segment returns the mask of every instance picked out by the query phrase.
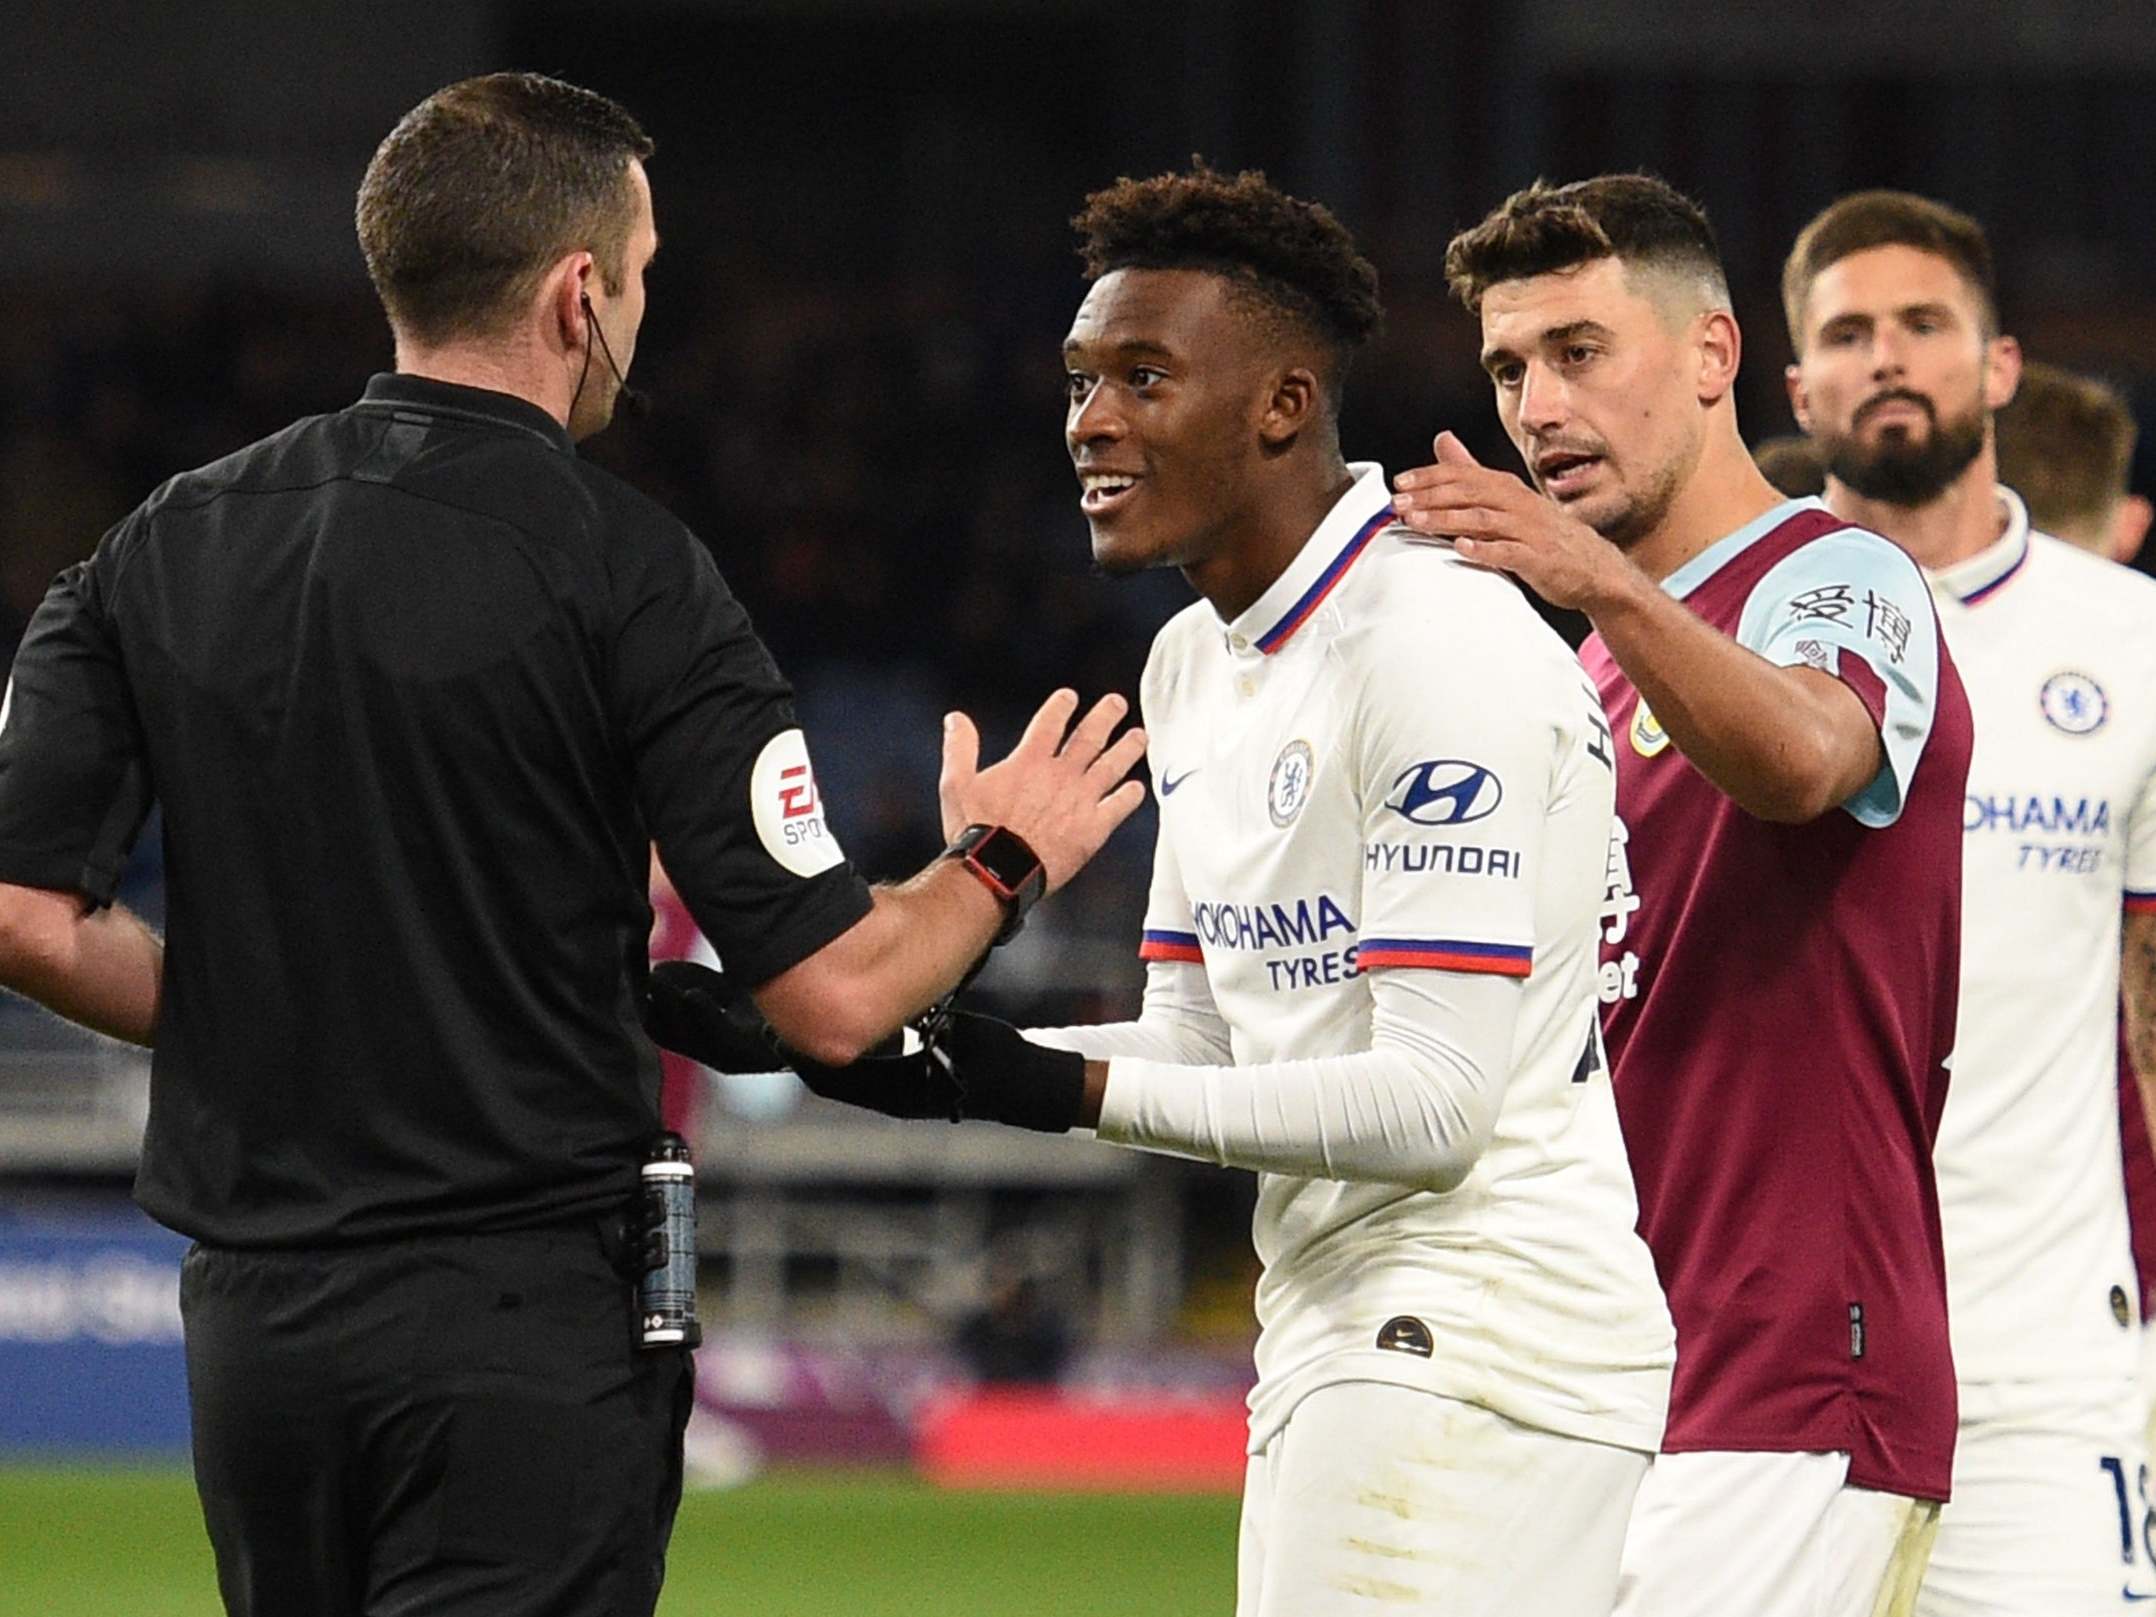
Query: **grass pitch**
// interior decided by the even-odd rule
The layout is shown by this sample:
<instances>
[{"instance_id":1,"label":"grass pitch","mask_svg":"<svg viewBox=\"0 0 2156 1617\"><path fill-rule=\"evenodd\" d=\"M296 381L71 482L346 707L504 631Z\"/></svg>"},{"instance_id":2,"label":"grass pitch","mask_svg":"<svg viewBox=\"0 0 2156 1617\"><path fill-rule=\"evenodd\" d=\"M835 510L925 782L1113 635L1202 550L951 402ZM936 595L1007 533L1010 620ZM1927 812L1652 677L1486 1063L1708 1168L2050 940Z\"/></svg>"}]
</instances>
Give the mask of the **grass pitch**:
<instances>
[{"instance_id":1,"label":"grass pitch","mask_svg":"<svg viewBox=\"0 0 2156 1617\"><path fill-rule=\"evenodd\" d=\"M672 1546L662 1617L738 1612L767 1617L1019 1617L1127 1617L1144 1612L1174 1612L1179 1617L1224 1617L1232 1611L1236 1502L1232 1497L946 1492L888 1473L782 1473L734 1491L690 1493L684 1501ZM211 1559L190 1477L183 1469L0 1466L0 1610L50 1617L221 1617Z\"/></svg>"}]
</instances>

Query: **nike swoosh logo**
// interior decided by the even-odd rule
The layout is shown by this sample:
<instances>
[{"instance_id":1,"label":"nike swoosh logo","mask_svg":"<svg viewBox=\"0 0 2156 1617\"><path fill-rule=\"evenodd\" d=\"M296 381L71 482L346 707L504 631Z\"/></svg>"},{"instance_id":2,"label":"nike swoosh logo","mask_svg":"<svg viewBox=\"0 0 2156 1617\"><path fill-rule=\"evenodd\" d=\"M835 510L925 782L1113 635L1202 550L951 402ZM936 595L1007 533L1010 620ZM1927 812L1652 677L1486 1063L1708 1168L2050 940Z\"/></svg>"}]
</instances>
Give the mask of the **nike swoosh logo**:
<instances>
[{"instance_id":1,"label":"nike swoosh logo","mask_svg":"<svg viewBox=\"0 0 2156 1617\"><path fill-rule=\"evenodd\" d=\"M2121 1594L2123 1600L2130 1602L2136 1602L2156 1600L2156 1592L2144 1593L2135 1591L2129 1586L2122 1586Z\"/></svg>"},{"instance_id":2,"label":"nike swoosh logo","mask_svg":"<svg viewBox=\"0 0 2156 1617\"><path fill-rule=\"evenodd\" d=\"M1163 775L1160 786L1161 795L1165 797L1172 794L1198 770L1193 768L1178 776Z\"/></svg>"}]
</instances>

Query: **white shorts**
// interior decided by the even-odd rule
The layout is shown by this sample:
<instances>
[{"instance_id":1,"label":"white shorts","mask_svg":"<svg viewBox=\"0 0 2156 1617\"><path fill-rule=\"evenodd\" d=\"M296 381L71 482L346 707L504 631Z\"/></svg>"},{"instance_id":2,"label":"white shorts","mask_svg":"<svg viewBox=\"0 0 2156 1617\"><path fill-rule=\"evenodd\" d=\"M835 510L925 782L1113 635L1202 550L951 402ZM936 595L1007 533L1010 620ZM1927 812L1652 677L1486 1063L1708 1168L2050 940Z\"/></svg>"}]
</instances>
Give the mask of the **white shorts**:
<instances>
[{"instance_id":1,"label":"white shorts","mask_svg":"<svg viewBox=\"0 0 2156 1617\"><path fill-rule=\"evenodd\" d=\"M1441 1612L1446 1617L1608 1617L1627 1517L1650 1458L1644 1453L1540 1431L1470 1404L1391 1384L1353 1382L1321 1387L1302 1400L1288 1421L1248 1463L1239 1541L1237 1617L1324 1617Z\"/></svg>"},{"instance_id":2,"label":"white shorts","mask_svg":"<svg viewBox=\"0 0 2156 1617\"><path fill-rule=\"evenodd\" d=\"M1659 1455L1640 1492L1624 1551L1616 1617L1908 1617L1939 1511L1935 1503L1847 1485L1848 1455L1840 1453L1706 1452Z\"/></svg>"},{"instance_id":3,"label":"white shorts","mask_svg":"<svg viewBox=\"0 0 2156 1617\"><path fill-rule=\"evenodd\" d=\"M2144 1323L2140 1330L2139 1391L2144 1411L2144 1436L2145 1452L2156 1458L2156 1327Z\"/></svg>"},{"instance_id":4,"label":"white shorts","mask_svg":"<svg viewBox=\"0 0 2156 1617\"><path fill-rule=\"evenodd\" d=\"M2115 1617L2128 1603L2156 1599L2140 1389L2134 1382L2104 1388L1963 1385L1951 1499L1942 1512L1939 1534L1917 1608L1920 1617Z\"/></svg>"}]
</instances>

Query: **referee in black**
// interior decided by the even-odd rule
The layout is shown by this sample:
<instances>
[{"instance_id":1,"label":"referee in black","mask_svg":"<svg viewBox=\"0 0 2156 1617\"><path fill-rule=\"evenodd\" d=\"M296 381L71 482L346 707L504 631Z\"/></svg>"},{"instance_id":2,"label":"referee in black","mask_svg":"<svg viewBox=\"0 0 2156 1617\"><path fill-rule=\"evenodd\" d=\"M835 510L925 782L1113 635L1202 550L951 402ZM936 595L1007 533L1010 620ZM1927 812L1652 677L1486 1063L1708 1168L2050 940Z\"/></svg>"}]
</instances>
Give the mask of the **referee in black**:
<instances>
[{"instance_id":1,"label":"referee in black","mask_svg":"<svg viewBox=\"0 0 2156 1617\"><path fill-rule=\"evenodd\" d=\"M404 117L374 155L358 197L359 238L395 337L396 365L347 410L310 419L163 486L54 583L22 642L0 723L0 979L92 1029L154 1048L150 1117L135 1194L150 1215L193 1238L182 1286L198 1484L226 1605L233 1614L650 1613L680 1489L680 1434L692 1391L686 1352L636 1346L627 1211L658 1125L658 1056L639 1026L652 843L706 934L781 1036L816 1059L844 1064L952 987L1024 904L1080 868L1143 793L1124 777L1144 744L1111 697L1077 721L1073 694L1051 696L1009 758L982 771L969 721L946 724L941 809L960 851L897 887L865 886L832 841L787 686L695 536L572 447L608 421L633 357L655 236L643 130L611 101L540 76L496 74L447 86ZM169 894L165 941L109 901L151 803L162 804Z\"/></svg>"}]
</instances>

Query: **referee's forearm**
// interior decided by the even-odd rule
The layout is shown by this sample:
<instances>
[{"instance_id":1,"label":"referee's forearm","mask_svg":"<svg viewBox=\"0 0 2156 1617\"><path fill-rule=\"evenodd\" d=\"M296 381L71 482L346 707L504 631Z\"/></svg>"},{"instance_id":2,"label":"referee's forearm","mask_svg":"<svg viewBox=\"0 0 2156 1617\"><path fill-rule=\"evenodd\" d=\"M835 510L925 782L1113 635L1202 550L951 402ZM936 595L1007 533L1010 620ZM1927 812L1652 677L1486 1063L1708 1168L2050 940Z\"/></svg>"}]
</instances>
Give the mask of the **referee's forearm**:
<instances>
[{"instance_id":1,"label":"referee's forearm","mask_svg":"<svg viewBox=\"0 0 2156 1617\"><path fill-rule=\"evenodd\" d=\"M97 1032L145 1047L154 1044L162 984L162 943L139 918L119 907L90 911L78 895L0 883L0 981L68 1019Z\"/></svg>"},{"instance_id":2,"label":"referee's forearm","mask_svg":"<svg viewBox=\"0 0 2156 1617\"><path fill-rule=\"evenodd\" d=\"M759 1009L785 1043L828 1066L848 1064L953 988L988 947L1003 922L1003 908L982 883L955 860L939 860L905 883L876 887L870 914L819 951L752 991Z\"/></svg>"}]
</instances>

